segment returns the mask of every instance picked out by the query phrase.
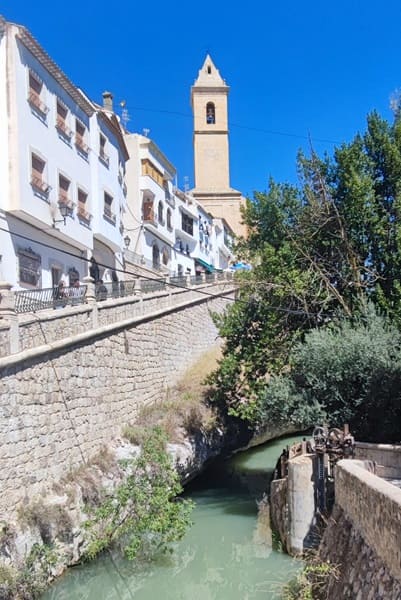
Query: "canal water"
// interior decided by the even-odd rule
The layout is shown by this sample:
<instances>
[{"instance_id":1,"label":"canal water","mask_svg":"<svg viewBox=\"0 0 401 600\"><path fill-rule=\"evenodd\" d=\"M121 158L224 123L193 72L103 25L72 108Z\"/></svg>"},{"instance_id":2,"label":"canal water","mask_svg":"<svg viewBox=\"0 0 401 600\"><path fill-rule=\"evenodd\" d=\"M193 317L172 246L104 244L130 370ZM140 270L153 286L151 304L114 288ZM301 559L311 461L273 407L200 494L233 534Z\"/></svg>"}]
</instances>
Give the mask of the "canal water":
<instances>
[{"instance_id":1,"label":"canal water","mask_svg":"<svg viewBox=\"0 0 401 600\"><path fill-rule=\"evenodd\" d=\"M182 540L175 545L172 554L149 564L138 564L108 553L91 563L72 568L43 596L42 600L260 600L280 600L280 588L301 568L301 563L276 550L272 546L268 515L265 511L258 511L257 500L261 497L283 447L302 438L298 437L287 437L237 455L227 460L217 462L186 489L185 495L195 501L196 506L192 514L193 525Z\"/></svg>"}]
</instances>

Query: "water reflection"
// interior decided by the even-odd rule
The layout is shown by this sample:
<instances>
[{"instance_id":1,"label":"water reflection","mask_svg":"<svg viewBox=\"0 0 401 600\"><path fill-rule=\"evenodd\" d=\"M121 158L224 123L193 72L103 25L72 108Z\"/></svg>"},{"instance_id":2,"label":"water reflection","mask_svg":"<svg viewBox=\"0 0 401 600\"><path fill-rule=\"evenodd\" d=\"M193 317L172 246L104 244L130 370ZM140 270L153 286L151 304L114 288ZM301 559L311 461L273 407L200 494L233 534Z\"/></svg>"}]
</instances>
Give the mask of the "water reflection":
<instances>
[{"instance_id":1,"label":"water reflection","mask_svg":"<svg viewBox=\"0 0 401 600\"><path fill-rule=\"evenodd\" d=\"M231 600L278 599L280 586L300 567L299 563L272 549L268 512L264 511L258 516L256 499L260 498L265 488L266 478L273 468L283 446L291 441L280 441L237 455L229 461L219 463L209 470L186 490L186 494L196 501L196 507L193 514L194 524L183 540L174 547L172 555L159 558L151 564L133 563L115 555L107 554L93 563L72 569L44 596L43 600L156 600Z\"/></svg>"}]
</instances>

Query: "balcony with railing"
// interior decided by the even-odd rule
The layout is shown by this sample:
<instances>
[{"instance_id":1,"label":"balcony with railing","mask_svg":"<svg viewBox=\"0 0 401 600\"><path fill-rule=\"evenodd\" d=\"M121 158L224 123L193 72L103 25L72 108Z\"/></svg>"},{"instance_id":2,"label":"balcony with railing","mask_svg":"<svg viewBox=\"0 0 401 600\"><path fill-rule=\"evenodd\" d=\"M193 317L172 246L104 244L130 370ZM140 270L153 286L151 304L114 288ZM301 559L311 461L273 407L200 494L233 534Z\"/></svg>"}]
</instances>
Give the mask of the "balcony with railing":
<instances>
[{"instance_id":1,"label":"balcony with railing","mask_svg":"<svg viewBox=\"0 0 401 600\"><path fill-rule=\"evenodd\" d=\"M82 205L78 204L77 211L77 215L79 219L83 221L87 224L89 224L92 218L92 214L88 211L86 210L85 205L81 204Z\"/></svg>"},{"instance_id":2,"label":"balcony with railing","mask_svg":"<svg viewBox=\"0 0 401 600\"><path fill-rule=\"evenodd\" d=\"M165 200L167 204L173 208L175 208L175 196L169 192L170 191L165 190Z\"/></svg>"},{"instance_id":3,"label":"balcony with railing","mask_svg":"<svg viewBox=\"0 0 401 600\"><path fill-rule=\"evenodd\" d=\"M103 212L103 216L106 220L110 222L114 225L116 224L116 214L112 212L110 206L106 205L104 205Z\"/></svg>"},{"instance_id":4,"label":"balcony with railing","mask_svg":"<svg viewBox=\"0 0 401 600\"><path fill-rule=\"evenodd\" d=\"M105 206L104 209L103 217L114 225L116 224L116 215L109 207Z\"/></svg>"},{"instance_id":5,"label":"balcony with railing","mask_svg":"<svg viewBox=\"0 0 401 600\"><path fill-rule=\"evenodd\" d=\"M86 143L85 140L82 135L81 135L77 133L75 135L75 144L77 151L84 155L86 157L88 156L89 152L89 147Z\"/></svg>"},{"instance_id":6,"label":"balcony with railing","mask_svg":"<svg viewBox=\"0 0 401 600\"><path fill-rule=\"evenodd\" d=\"M58 203L59 207L65 207L66 209L66 214L70 215L71 216L73 212L75 205L75 204L70 197L69 197L67 192L63 190L59 190Z\"/></svg>"},{"instance_id":7,"label":"balcony with railing","mask_svg":"<svg viewBox=\"0 0 401 600\"><path fill-rule=\"evenodd\" d=\"M52 187L44 180L43 173L33 170L32 170L30 183L34 191L47 198L50 191Z\"/></svg>"},{"instance_id":8,"label":"balcony with railing","mask_svg":"<svg viewBox=\"0 0 401 600\"><path fill-rule=\"evenodd\" d=\"M110 159L109 157L103 148L100 148L99 153L99 158L102 163L108 168L109 166Z\"/></svg>"},{"instance_id":9,"label":"balcony with railing","mask_svg":"<svg viewBox=\"0 0 401 600\"><path fill-rule=\"evenodd\" d=\"M32 90L30 90L28 96L28 101L30 105L33 110L38 113L41 118L45 119L49 111L49 108L41 98L39 94Z\"/></svg>"},{"instance_id":10,"label":"balcony with railing","mask_svg":"<svg viewBox=\"0 0 401 600\"><path fill-rule=\"evenodd\" d=\"M59 134L70 141L73 133L71 129L67 126L66 121L61 117L57 117L56 124L56 128Z\"/></svg>"}]
</instances>

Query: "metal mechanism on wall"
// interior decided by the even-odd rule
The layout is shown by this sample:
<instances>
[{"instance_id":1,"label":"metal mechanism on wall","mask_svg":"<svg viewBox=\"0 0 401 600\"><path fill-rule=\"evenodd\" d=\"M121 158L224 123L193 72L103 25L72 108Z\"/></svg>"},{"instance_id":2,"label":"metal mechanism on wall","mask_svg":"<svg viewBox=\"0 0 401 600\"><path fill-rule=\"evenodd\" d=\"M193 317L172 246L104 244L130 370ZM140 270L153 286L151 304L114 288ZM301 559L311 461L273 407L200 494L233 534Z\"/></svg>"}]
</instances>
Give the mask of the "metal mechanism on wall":
<instances>
[{"instance_id":1,"label":"metal mechanism on wall","mask_svg":"<svg viewBox=\"0 0 401 600\"><path fill-rule=\"evenodd\" d=\"M334 500L334 487L335 465L339 460L347 458L353 458L355 442L354 437L350 434L348 424L344 424L343 430L336 428L329 429L327 426L318 426L314 428L312 435L311 450L316 454L317 458L316 472L314 474L316 486L317 498L317 506L320 511L324 512L331 507Z\"/></svg>"},{"instance_id":2,"label":"metal mechanism on wall","mask_svg":"<svg viewBox=\"0 0 401 600\"><path fill-rule=\"evenodd\" d=\"M334 497L334 485L335 465L340 459L353 458L354 452L355 441L349 430L349 426L346 423L342 429L336 428L330 428L326 425L316 426L312 433L311 439L307 440L306 438L290 447L284 448L277 463L273 478L276 479L285 478L288 473L288 461L304 454L315 455L316 457L313 476L315 484L316 500L316 506L322 514L331 507Z\"/></svg>"}]
</instances>

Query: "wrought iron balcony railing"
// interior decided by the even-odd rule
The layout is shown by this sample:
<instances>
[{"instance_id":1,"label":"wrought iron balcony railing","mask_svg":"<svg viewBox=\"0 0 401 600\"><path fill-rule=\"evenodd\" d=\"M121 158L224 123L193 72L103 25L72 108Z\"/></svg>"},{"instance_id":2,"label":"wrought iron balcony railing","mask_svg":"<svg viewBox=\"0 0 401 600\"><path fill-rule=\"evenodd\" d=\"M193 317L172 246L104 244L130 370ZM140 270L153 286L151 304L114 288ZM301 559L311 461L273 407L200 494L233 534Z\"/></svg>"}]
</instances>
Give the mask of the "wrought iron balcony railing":
<instances>
[{"instance_id":1,"label":"wrought iron balcony railing","mask_svg":"<svg viewBox=\"0 0 401 600\"><path fill-rule=\"evenodd\" d=\"M43 117L46 117L49 111L49 107L45 104L37 93L33 91L30 91L28 97L28 101L31 106L35 109L40 112Z\"/></svg>"},{"instance_id":2,"label":"wrought iron balcony railing","mask_svg":"<svg viewBox=\"0 0 401 600\"><path fill-rule=\"evenodd\" d=\"M51 190L51 186L39 176L34 174L32 174L31 179L31 183L32 187L43 194L47 195L50 191Z\"/></svg>"},{"instance_id":3,"label":"wrought iron balcony railing","mask_svg":"<svg viewBox=\"0 0 401 600\"><path fill-rule=\"evenodd\" d=\"M87 285L65 287L61 290L59 287L39 289L29 290L21 290L15 292L15 309L17 313L35 312L41 310L51 308L61 308L68 305L72 306L84 303L86 300Z\"/></svg>"},{"instance_id":4,"label":"wrought iron balcony railing","mask_svg":"<svg viewBox=\"0 0 401 600\"><path fill-rule=\"evenodd\" d=\"M56 121L56 127L59 132L60 133L69 140L71 139L72 135L72 131L67 125L64 119L60 117L58 117Z\"/></svg>"}]
</instances>

